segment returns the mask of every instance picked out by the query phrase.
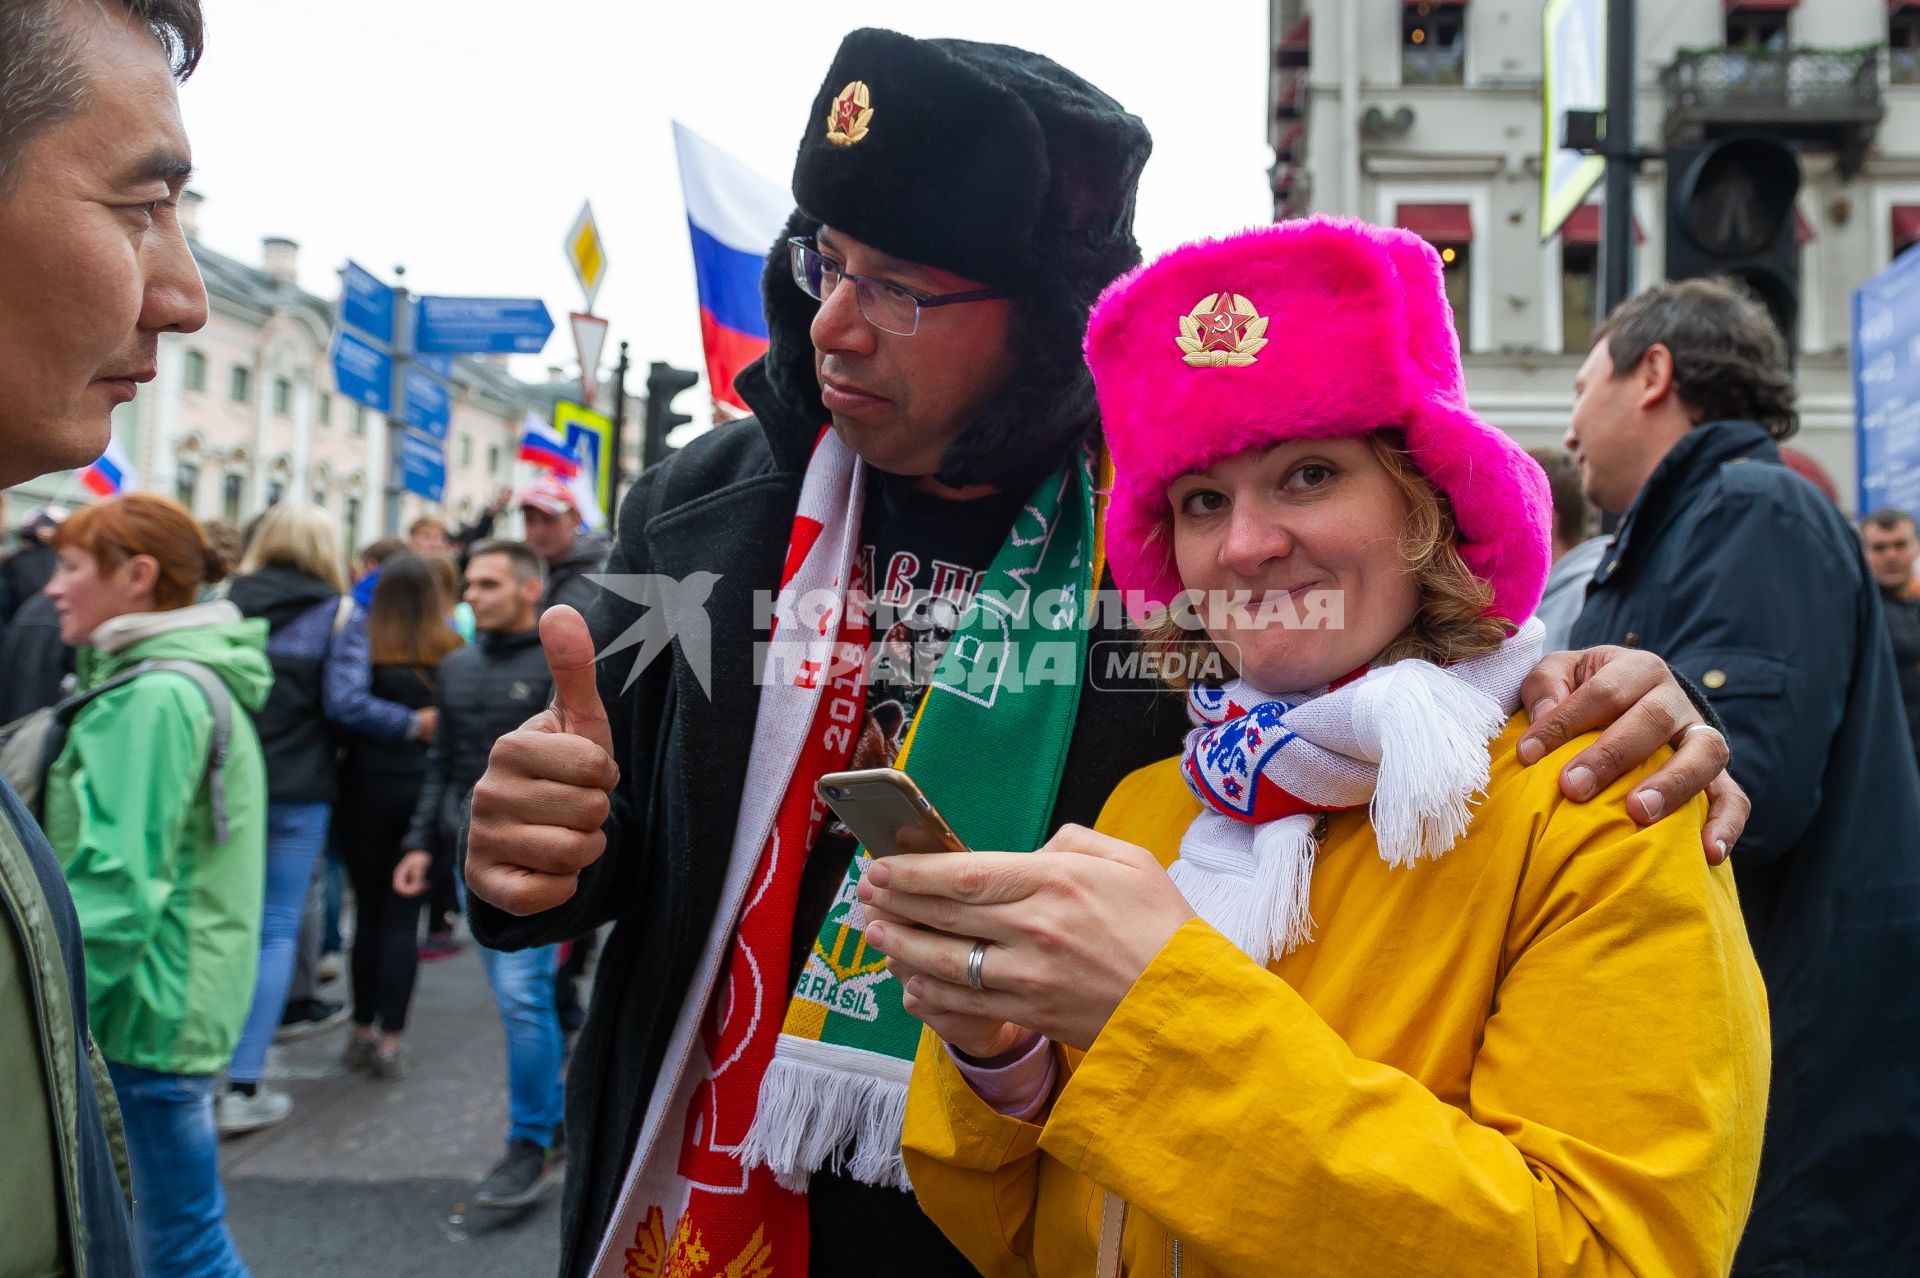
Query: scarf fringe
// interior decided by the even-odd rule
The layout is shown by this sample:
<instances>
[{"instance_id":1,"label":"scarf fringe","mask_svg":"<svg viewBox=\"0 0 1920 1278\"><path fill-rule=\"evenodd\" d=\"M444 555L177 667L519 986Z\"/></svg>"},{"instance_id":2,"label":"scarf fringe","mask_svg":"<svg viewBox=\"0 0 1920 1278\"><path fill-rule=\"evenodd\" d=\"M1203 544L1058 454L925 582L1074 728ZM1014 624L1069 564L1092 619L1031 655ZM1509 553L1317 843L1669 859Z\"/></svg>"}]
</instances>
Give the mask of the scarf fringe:
<instances>
[{"instance_id":1,"label":"scarf fringe","mask_svg":"<svg viewBox=\"0 0 1920 1278\"><path fill-rule=\"evenodd\" d=\"M844 1063L804 1058L815 1054L828 1055L833 1049L809 1040L797 1040L784 1035L761 1083L754 1119L739 1153L744 1167L769 1166L782 1188L804 1194L811 1175L818 1170L844 1171L863 1183L911 1190L900 1146L908 1089L904 1076L898 1080L856 1072Z\"/></svg>"},{"instance_id":2,"label":"scarf fringe","mask_svg":"<svg viewBox=\"0 0 1920 1278\"><path fill-rule=\"evenodd\" d=\"M1388 668L1358 687L1354 710L1355 732L1377 752L1378 780L1368 809L1381 857L1394 867L1407 867L1424 857L1439 857L1464 835L1472 819L1472 804L1490 782L1490 758L1486 744L1500 732L1508 716L1498 701L1465 681L1425 661L1405 661Z\"/></svg>"},{"instance_id":3,"label":"scarf fringe","mask_svg":"<svg viewBox=\"0 0 1920 1278\"><path fill-rule=\"evenodd\" d=\"M1311 880L1317 848L1313 835L1316 818L1302 815L1254 826L1204 811L1190 827L1178 858L1168 869L1169 876L1198 915L1251 957L1264 964L1313 940L1313 921L1310 910Z\"/></svg>"}]
</instances>

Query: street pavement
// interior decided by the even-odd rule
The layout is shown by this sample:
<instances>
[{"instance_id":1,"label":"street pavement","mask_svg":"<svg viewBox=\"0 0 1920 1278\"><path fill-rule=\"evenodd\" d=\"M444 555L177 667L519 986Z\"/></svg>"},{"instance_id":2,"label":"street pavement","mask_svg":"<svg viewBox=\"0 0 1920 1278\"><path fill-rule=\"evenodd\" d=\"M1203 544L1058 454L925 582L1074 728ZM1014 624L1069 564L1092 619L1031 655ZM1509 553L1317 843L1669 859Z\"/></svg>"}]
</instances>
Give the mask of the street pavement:
<instances>
[{"instance_id":1,"label":"street pavement","mask_svg":"<svg viewBox=\"0 0 1920 1278\"><path fill-rule=\"evenodd\" d=\"M267 1082L295 1097L293 1115L274 1128L224 1141L220 1152L230 1228L253 1278L550 1278L558 1266L559 1175L541 1202L514 1217L470 1207L470 1192L503 1153L507 1116L503 1035L483 973L468 938L461 954L422 965L408 1029L409 1075L393 1084L350 1072L339 1062L346 1028L275 1048L268 1061ZM321 991L335 1000L346 1000L345 977Z\"/></svg>"}]
</instances>

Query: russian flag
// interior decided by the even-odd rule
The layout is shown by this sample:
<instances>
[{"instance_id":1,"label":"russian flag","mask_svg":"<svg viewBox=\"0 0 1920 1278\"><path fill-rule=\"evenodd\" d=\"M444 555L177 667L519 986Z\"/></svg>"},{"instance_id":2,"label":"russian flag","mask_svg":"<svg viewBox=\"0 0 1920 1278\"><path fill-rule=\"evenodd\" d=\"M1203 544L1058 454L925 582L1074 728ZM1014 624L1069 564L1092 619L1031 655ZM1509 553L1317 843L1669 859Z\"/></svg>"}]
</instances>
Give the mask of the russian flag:
<instances>
[{"instance_id":1,"label":"russian flag","mask_svg":"<svg viewBox=\"0 0 1920 1278\"><path fill-rule=\"evenodd\" d=\"M550 471L563 479L571 479L580 472L580 463L564 441L549 423L535 412L530 410L523 420L523 433L517 458Z\"/></svg>"},{"instance_id":2,"label":"russian flag","mask_svg":"<svg viewBox=\"0 0 1920 1278\"><path fill-rule=\"evenodd\" d=\"M787 221L795 203L787 191L765 179L676 121L673 126L693 249L709 389L715 401L745 411L746 407L733 386L734 376L768 349L768 337L759 282L768 250Z\"/></svg>"},{"instance_id":3,"label":"russian flag","mask_svg":"<svg viewBox=\"0 0 1920 1278\"><path fill-rule=\"evenodd\" d=\"M98 460L82 470L78 476L78 481L98 498L105 499L116 496L134 482L134 469L116 437L110 436L105 452Z\"/></svg>"}]
</instances>

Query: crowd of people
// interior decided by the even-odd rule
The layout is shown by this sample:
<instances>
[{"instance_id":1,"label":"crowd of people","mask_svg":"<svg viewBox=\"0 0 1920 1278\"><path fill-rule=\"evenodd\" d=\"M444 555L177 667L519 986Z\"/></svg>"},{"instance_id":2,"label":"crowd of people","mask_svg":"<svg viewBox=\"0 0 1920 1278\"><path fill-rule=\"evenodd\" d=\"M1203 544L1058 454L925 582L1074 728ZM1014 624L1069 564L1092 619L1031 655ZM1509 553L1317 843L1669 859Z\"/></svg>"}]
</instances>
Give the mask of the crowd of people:
<instances>
[{"instance_id":1,"label":"crowd of people","mask_svg":"<svg viewBox=\"0 0 1920 1278\"><path fill-rule=\"evenodd\" d=\"M1799 422L1783 342L1755 302L1712 280L1659 284L1608 315L1578 375L1564 451L1530 456L1472 411L1436 252L1411 232L1318 216L1192 243L1143 264L1131 220L1148 131L1111 96L1038 53L863 29L845 37L807 114L791 184L798 205L763 275L770 352L736 381L752 410L642 474L608 544L585 534L565 484L539 480L457 533L430 517L346 563L324 516L288 502L233 530L142 492L31 518L0 578L10 722L0 752L0 1060L25 1089L0 1181L13 1188L0 1272L239 1276L216 1149L291 1112L265 1068L274 1037L337 1031L348 1068L401 1079L418 961L455 947L448 896L464 902L506 1041L506 1145L473 1201L522 1208L565 1166L562 1274L802 1274L1903 1273L1920 1253L1920 1010L1904 975L1920 964L1920 544L1910 512L1873 511L1857 529L1781 455ZM1 17L0 114L0 254L33 267L0 279L0 485L87 462L164 334L199 328L207 306L174 212L190 156L173 95L202 52L195 0L32 0ZM910 827L877 859L815 792L847 767L903 769L974 851L955 856ZM592 583L598 568L637 580L710 574L705 653L614 660L655 604ZM1192 644L1222 662L1222 678L1085 679L1094 649ZM351 931L347 1007L320 993L330 933ZM582 1025L576 977L601 943Z\"/></svg>"}]
</instances>

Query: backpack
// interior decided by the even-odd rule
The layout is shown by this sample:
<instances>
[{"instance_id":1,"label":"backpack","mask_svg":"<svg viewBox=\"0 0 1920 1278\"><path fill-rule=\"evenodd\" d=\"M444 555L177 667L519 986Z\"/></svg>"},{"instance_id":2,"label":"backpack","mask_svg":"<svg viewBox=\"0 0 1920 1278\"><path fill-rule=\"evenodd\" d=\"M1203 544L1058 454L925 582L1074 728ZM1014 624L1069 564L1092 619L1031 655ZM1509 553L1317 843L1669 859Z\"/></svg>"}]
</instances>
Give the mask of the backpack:
<instances>
[{"instance_id":1,"label":"backpack","mask_svg":"<svg viewBox=\"0 0 1920 1278\"><path fill-rule=\"evenodd\" d=\"M223 680L203 664L186 660L156 659L144 661L97 685L0 726L0 771L36 819L42 819L46 778L65 745L69 725L76 714L96 697L152 671L172 672L190 679L207 699L213 718L205 775L210 794L215 842L226 843L228 831L224 773L232 731L232 698Z\"/></svg>"}]
</instances>

